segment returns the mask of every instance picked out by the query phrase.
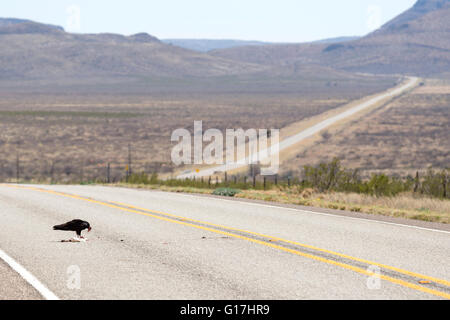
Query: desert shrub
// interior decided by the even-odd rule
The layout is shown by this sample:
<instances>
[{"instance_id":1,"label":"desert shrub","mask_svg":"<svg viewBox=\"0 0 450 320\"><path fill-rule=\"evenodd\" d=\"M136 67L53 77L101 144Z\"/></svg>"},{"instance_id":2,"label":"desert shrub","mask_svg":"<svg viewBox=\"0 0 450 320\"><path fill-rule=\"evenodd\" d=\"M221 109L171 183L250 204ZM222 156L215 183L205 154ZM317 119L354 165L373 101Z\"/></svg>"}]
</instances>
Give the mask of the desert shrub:
<instances>
[{"instance_id":1,"label":"desert shrub","mask_svg":"<svg viewBox=\"0 0 450 320\"><path fill-rule=\"evenodd\" d=\"M448 186L450 178L450 170L448 169L438 172L434 170L430 167L426 173L423 177L420 182L420 191L422 194L429 195L434 197L443 198L450 198L448 190Z\"/></svg>"},{"instance_id":2,"label":"desert shrub","mask_svg":"<svg viewBox=\"0 0 450 320\"><path fill-rule=\"evenodd\" d=\"M357 170L350 171L345 169L342 167L339 159L335 158L329 163L322 163L315 167L311 166L304 166L303 173L303 179L302 183L304 187L314 188L319 190L321 192L334 190L335 191L359 191L360 178Z\"/></svg>"},{"instance_id":3,"label":"desert shrub","mask_svg":"<svg viewBox=\"0 0 450 320\"><path fill-rule=\"evenodd\" d=\"M128 176L128 180L127 182L131 184L150 184L150 180L147 174L145 173L134 173Z\"/></svg>"},{"instance_id":4,"label":"desert shrub","mask_svg":"<svg viewBox=\"0 0 450 320\"><path fill-rule=\"evenodd\" d=\"M237 194L240 193L240 190L231 188L218 188L214 190L213 194L216 195L222 196L233 197Z\"/></svg>"},{"instance_id":5,"label":"desert shrub","mask_svg":"<svg viewBox=\"0 0 450 320\"><path fill-rule=\"evenodd\" d=\"M328 163L320 163L317 167L307 166L304 167L304 182L306 186L310 186L319 189L321 192L333 189L337 186L342 170L339 159L335 158L332 162Z\"/></svg>"},{"instance_id":6,"label":"desert shrub","mask_svg":"<svg viewBox=\"0 0 450 320\"><path fill-rule=\"evenodd\" d=\"M315 167L309 166L305 166L303 172L303 180L302 184L304 188L312 188L317 189L321 192L331 191L344 192L352 192L361 193L379 196L394 196L402 192L410 190L414 182L411 179L403 180L383 174L374 174L369 181L364 181L360 178L358 170L347 170L341 166L339 159L335 158L329 163L322 163Z\"/></svg>"},{"instance_id":7,"label":"desert shrub","mask_svg":"<svg viewBox=\"0 0 450 320\"><path fill-rule=\"evenodd\" d=\"M397 178L393 178L389 177L384 174L374 174L369 181L364 184L361 189L362 193L378 196L394 196L402 192L410 190L410 183L404 182Z\"/></svg>"}]
</instances>

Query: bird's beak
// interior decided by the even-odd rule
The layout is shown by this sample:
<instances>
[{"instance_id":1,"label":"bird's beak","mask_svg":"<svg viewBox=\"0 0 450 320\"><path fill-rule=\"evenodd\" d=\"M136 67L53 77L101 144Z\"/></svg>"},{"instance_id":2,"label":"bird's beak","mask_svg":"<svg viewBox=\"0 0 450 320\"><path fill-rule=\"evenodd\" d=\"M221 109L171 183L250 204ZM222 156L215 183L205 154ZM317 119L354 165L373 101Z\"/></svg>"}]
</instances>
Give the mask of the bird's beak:
<instances>
[{"instance_id":1,"label":"bird's beak","mask_svg":"<svg viewBox=\"0 0 450 320\"><path fill-rule=\"evenodd\" d=\"M92 228L90 226L88 229L88 232L90 232Z\"/></svg>"}]
</instances>

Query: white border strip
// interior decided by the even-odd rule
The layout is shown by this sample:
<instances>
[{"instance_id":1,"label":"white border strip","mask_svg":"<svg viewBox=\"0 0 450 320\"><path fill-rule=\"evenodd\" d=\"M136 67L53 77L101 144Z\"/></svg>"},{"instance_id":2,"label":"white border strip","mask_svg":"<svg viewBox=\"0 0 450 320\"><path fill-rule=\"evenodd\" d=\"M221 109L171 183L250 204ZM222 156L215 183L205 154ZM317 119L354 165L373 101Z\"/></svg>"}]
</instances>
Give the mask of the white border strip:
<instances>
[{"instance_id":1,"label":"white border strip","mask_svg":"<svg viewBox=\"0 0 450 320\"><path fill-rule=\"evenodd\" d=\"M35 277L22 266L12 258L5 253L5 252L0 249L0 258L4 261L15 271L25 280L33 287L47 300L61 300L44 285Z\"/></svg>"},{"instance_id":2,"label":"white border strip","mask_svg":"<svg viewBox=\"0 0 450 320\"><path fill-rule=\"evenodd\" d=\"M266 204L250 202L238 200L223 199L219 198L204 196L199 196L187 194L177 193L175 194L178 195L195 198L218 200L223 201L235 203L245 204L251 206L257 206L271 208L279 209L288 210L296 212L327 216L341 218L345 218L355 220L378 223L383 224L404 227L411 228L420 230L436 232L450 234L449 231L427 228L416 226L396 223L371 219L362 218L354 217L343 215L328 213L319 212L287 207ZM168 192L153 190L167 194L173 194Z\"/></svg>"}]
</instances>

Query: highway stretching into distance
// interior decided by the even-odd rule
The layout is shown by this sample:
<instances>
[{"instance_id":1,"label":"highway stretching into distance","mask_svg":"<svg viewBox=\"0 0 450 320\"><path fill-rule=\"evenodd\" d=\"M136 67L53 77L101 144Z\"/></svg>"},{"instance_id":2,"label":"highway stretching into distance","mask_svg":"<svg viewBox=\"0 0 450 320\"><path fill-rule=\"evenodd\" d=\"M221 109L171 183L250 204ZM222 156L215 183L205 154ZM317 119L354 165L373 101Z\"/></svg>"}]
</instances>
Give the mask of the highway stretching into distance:
<instances>
[{"instance_id":1,"label":"highway stretching into distance","mask_svg":"<svg viewBox=\"0 0 450 320\"><path fill-rule=\"evenodd\" d=\"M101 186L23 185L1 184L0 189L0 299L297 299L450 299L450 232L448 226L397 220L382 221L330 212L326 210L282 206L221 198ZM52 226L77 218L89 221L93 229L90 233L82 232L89 240L80 243L60 242L72 237L76 234L52 230Z\"/></svg>"},{"instance_id":2,"label":"highway stretching into distance","mask_svg":"<svg viewBox=\"0 0 450 320\"><path fill-rule=\"evenodd\" d=\"M187 172L177 176L177 179L191 179L211 176L219 172L225 172L243 168L254 162L252 159L257 159L262 162L266 161L275 155L297 144L331 126L342 120L350 117L387 99L392 99L415 87L419 83L419 78L415 77L407 77L402 85L389 89L370 98L362 101L356 105L336 115L330 117L310 127L288 137L271 147L259 151L256 156L252 155L233 163L227 163L197 171Z\"/></svg>"}]
</instances>

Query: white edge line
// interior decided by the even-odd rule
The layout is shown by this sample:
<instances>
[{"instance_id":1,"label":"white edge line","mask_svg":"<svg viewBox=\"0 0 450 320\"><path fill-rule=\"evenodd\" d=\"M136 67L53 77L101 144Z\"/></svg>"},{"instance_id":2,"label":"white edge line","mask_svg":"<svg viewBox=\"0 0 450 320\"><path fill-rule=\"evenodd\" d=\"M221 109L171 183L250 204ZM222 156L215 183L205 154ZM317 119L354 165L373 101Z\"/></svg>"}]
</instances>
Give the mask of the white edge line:
<instances>
[{"instance_id":1,"label":"white edge line","mask_svg":"<svg viewBox=\"0 0 450 320\"><path fill-rule=\"evenodd\" d=\"M199 198L203 199L208 198L212 200L217 200L230 202L244 204L252 206L258 206L271 208L288 210L292 211L312 214L326 216L364 221L369 222L373 222L382 224L398 226L417 229L422 230L443 233L450 234L449 231L434 229L402 224L396 223L364 218L353 217L342 215L327 213L318 212L301 209L291 208L287 207L264 204L260 203L256 203L238 200L233 200L217 198L213 197L201 196L177 193L179 195L189 197ZM154 191L159 192L172 195L173 194L169 192L159 191Z\"/></svg>"},{"instance_id":2,"label":"white edge line","mask_svg":"<svg viewBox=\"0 0 450 320\"><path fill-rule=\"evenodd\" d=\"M15 271L26 281L34 288L47 300L61 300L44 285L34 276L22 266L12 258L5 253L5 252L0 249L0 258L4 261Z\"/></svg>"}]
</instances>

